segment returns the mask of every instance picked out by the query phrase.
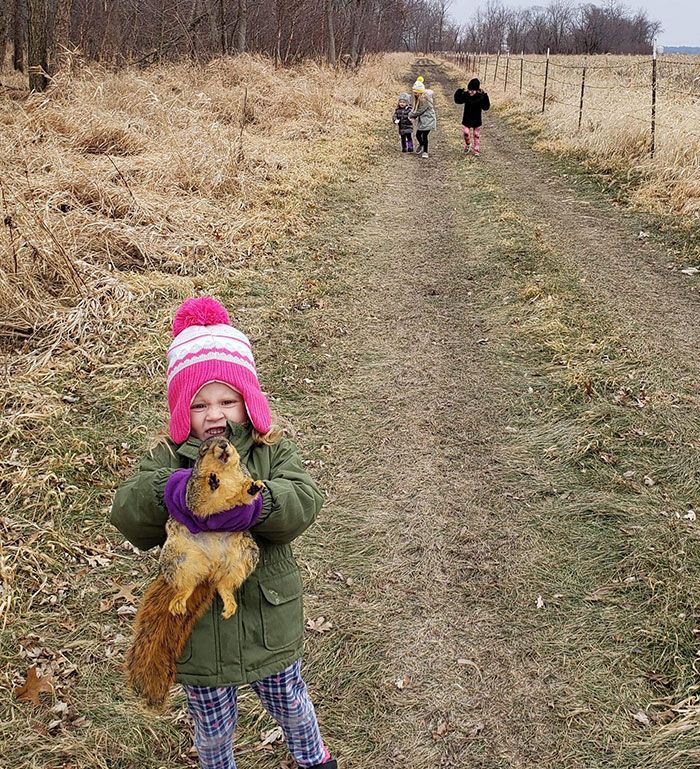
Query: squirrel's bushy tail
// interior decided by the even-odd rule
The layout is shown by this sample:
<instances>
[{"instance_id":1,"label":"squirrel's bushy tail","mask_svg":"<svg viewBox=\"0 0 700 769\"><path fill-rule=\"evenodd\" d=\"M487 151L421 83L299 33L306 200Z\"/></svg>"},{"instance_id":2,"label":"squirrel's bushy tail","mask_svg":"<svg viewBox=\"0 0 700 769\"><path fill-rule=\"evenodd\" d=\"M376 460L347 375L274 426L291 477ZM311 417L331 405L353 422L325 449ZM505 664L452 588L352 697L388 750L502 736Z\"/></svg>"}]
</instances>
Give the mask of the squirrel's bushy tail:
<instances>
[{"instance_id":1,"label":"squirrel's bushy tail","mask_svg":"<svg viewBox=\"0 0 700 769\"><path fill-rule=\"evenodd\" d=\"M187 612L183 615L173 615L168 608L174 596L174 589L160 574L145 592L134 620L132 644L126 655L125 665L128 684L134 692L150 708L157 709L163 706L169 691L175 680L176 662L180 656L195 624L205 612L213 599L216 588L211 582L205 582L197 586L187 602Z\"/></svg>"}]
</instances>

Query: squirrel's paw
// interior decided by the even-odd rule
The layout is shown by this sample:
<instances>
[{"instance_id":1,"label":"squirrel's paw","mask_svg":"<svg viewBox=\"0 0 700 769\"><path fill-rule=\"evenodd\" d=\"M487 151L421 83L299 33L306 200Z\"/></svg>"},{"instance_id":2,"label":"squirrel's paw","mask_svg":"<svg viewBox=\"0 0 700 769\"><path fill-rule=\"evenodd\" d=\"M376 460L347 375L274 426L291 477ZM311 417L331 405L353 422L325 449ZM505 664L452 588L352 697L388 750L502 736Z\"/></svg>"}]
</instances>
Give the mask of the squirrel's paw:
<instances>
[{"instance_id":1,"label":"squirrel's paw","mask_svg":"<svg viewBox=\"0 0 700 769\"><path fill-rule=\"evenodd\" d=\"M187 610L187 597L177 596L171 600L168 607L171 614L176 615L184 615Z\"/></svg>"}]
</instances>

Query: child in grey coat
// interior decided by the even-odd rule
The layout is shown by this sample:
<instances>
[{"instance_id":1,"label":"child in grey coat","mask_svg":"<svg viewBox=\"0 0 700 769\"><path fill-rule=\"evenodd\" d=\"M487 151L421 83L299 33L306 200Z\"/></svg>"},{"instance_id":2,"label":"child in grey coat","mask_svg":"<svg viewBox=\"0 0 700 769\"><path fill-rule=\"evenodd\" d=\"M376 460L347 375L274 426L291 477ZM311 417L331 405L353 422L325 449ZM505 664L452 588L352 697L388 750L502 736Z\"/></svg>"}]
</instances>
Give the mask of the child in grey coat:
<instances>
[{"instance_id":1,"label":"child in grey coat","mask_svg":"<svg viewBox=\"0 0 700 769\"><path fill-rule=\"evenodd\" d=\"M437 124L436 119L436 114L433 102L433 91L425 88L424 82L422 77L418 77L413 86L413 91L414 99L413 108L409 116L416 121L416 136L418 143L418 147L415 152L423 158L428 158L428 135L430 131L435 129Z\"/></svg>"}]
</instances>

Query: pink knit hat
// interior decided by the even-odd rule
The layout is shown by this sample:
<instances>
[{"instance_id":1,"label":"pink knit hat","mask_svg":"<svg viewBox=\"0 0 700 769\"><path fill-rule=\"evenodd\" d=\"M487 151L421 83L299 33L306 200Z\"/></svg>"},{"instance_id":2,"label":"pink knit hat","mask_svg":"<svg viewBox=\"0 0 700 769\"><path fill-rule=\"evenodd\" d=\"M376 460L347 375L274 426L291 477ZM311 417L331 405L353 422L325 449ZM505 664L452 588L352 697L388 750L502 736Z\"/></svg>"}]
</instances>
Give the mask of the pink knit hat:
<instances>
[{"instance_id":1,"label":"pink knit hat","mask_svg":"<svg viewBox=\"0 0 700 769\"><path fill-rule=\"evenodd\" d=\"M199 297L186 300L178 309L174 317L172 329L174 339L167 352L168 369L167 374L168 401L171 415L169 428L172 439L178 444L184 442L190 434L190 407L195 394L206 384L217 380L241 392L249 418L259 433L265 433L271 428L271 415L268 403L260 388L250 342L242 332L230 325L230 318L225 308L216 300L210 297Z\"/></svg>"}]
</instances>

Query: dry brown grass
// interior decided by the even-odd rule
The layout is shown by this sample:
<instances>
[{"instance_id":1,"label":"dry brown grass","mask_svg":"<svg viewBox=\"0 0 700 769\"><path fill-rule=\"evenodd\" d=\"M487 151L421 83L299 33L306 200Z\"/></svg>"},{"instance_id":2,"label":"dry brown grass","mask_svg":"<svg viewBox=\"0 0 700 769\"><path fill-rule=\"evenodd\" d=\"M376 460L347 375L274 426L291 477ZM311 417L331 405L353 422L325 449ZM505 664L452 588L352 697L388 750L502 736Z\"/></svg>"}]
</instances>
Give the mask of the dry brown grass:
<instances>
[{"instance_id":1,"label":"dry brown grass","mask_svg":"<svg viewBox=\"0 0 700 769\"><path fill-rule=\"evenodd\" d=\"M204 67L184 64L113 73L95 68L82 68L76 76L59 76L47 94L18 100L16 91L0 91L0 172L4 226L0 232L0 283L12 286L0 313L0 337L8 346L29 338L32 349L41 346L49 331L56 334L69 313L106 280L120 287L120 296L140 297L130 278L135 271L191 275L194 255L197 273L244 264L283 236L302 232L306 215L303 195L327 180L344 154L329 144L338 136L347 148L348 130L366 124L367 114L388 86L401 58L368 64L362 73L338 73L310 64L291 70L276 70L264 59L247 56L214 62Z\"/></svg>"}]
</instances>

